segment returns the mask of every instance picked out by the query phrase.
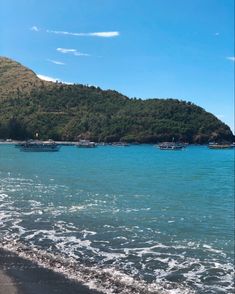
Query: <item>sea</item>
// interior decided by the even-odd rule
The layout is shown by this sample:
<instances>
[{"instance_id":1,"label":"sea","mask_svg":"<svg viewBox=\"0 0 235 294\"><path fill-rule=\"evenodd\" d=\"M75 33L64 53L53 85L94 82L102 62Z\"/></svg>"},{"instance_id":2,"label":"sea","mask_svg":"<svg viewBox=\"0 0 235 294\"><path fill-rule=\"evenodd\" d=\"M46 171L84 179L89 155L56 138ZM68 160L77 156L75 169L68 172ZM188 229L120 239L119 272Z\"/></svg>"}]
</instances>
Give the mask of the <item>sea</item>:
<instances>
[{"instance_id":1,"label":"sea","mask_svg":"<svg viewBox=\"0 0 235 294\"><path fill-rule=\"evenodd\" d=\"M0 247L10 250L45 267L61 273L66 276L104 293L141 294L150 293L165 294L181 294L190 293L205 294L234 293L234 149L222 150L212 150L204 146L190 146L180 151L168 151L160 150L152 145L135 145L127 147L101 146L89 149L84 149L73 146L61 147L60 152L23 152L11 145L0 145Z\"/></svg>"}]
</instances>

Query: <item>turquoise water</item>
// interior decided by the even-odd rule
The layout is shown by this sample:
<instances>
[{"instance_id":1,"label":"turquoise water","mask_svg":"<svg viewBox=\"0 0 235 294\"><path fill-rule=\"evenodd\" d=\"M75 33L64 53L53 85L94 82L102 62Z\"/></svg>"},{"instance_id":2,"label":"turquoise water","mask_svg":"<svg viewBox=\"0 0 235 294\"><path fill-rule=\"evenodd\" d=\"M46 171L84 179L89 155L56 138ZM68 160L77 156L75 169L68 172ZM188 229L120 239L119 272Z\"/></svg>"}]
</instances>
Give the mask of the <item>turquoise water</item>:
<instances>
[{"instance_id":1,"label":"turquoise water","mask_svg":"<svg viewBox=\"0 0 235 294\"><path fill-rule=\"evenodd\" d=\"M191 146L182 151L162 151L150 145L123 147L104 146L92 149L81 149L74 147L62 147L58 153L24 153L10 145L1 145L0 151L0 236L3 247L14 249L21 247L26 252L33 250L35 260L37 255L50 253L51 258L60 257L63 261L62 272L75 276L81 281L106 293L133 293L232 293L234 236L234 150L211 150L204 146Z\"/></svg>"}]
</instances>

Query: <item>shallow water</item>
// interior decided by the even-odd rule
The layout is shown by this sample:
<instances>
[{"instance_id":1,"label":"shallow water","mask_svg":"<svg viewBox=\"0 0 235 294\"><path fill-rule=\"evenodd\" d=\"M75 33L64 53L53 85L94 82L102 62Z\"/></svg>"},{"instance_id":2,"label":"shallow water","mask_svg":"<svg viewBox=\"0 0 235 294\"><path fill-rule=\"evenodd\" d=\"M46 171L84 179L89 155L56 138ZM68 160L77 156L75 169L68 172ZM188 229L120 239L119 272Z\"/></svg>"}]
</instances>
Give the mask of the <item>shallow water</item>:
<instances>
[{"instance_id":1,"label":"shallow water","mask_svg":"<svg viewBox=\"0 0 235 294\"><path fill-rule=\"evenodd\" d=\"M191 146L183 151L162 151L150 145L143 146L117 147L106 146L93 149L79 149L75 147L62 147L59 153L24 153L12 146L1 145L0 150L0 236L3 247L13 250L17 250L28 258L36 259L45 266L51 267L60 256L60 271L106 293L160 293L233 293L234 203L234 150L211 150L206 147Z\"/></svg>"}]
</instances>

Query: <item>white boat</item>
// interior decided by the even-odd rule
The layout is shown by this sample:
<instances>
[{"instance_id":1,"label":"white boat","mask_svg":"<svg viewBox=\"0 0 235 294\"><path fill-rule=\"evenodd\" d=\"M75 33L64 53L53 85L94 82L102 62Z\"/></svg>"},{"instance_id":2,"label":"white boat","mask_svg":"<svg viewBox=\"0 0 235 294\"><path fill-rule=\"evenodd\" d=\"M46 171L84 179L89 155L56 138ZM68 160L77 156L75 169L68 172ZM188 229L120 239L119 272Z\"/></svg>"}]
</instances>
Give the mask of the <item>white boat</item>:
<instances>
[{"instance_id":1,"label":"white boat","mask_svg":"<svg viewBox=\"0 0 235 294\"><path fill-rule=\"evenodd\" d=\"M119 147L127 147L130 145L128 143L124 142L116 142L112 143L112 146Z\"/></svg>"},{"instance_id":2,"label":"white boat","mask_svg":"<svg viewBox=\"0 0 235 294\"><path fill-rule=\"evenodd\" d=\"M94 142L92 142L88 140L81 140L75 145L79 148L93 148L97 147L97 144Z\"/></svg>"},{"instance_id":3,"label":"white boat","mask_svg":"<svg viewBox=\"0 0 235 294\"><path fill-rule=\"evenodd\" d=\"M164 142L158 145L159 149L164 150L182 150L185 146L184 144L171 142Z\"/></svg>"},{"instance_id":4,"label":"white boat","mask_svg":"<svg viewBox=\"0 0 235 294\"><path fill-rule=\"evenodd\" d=\"M209 143L208 148L211 149L228 149L233 148L233 144L228 144L224 143L226 144L213 143Z\"/></svg>"}]
</instances>

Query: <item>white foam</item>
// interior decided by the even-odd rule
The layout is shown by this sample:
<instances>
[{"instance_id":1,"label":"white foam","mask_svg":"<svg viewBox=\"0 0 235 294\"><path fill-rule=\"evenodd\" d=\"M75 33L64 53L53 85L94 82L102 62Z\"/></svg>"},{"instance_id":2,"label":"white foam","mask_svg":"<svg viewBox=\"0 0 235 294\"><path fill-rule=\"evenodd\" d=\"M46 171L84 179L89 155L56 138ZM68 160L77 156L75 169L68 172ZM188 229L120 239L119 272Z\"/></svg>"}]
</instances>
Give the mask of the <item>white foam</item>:
<instances>
[{"instance_id":1,"label":"white foam","mask_svg":"<svg viewBox=\"0 0 235 294\"><path fill-rule=\"evenodd\" d=\"M75 206L76 205L72 206L67 210L70 212L76 212L80 210L86 209L86 206L84 205L77 205Z\"/></svg>"},{"instance_id":2,"label":"white foam","mask_svg":"<svg viewBox=\"0 0 235 294\"><path fill-rule=\"evenodd\" d=\"M232 284L232 267L231 263L224 264L226 255L223 251L211 245L188 240L168 243L156 242L154 235L162 232L136 225L120 226L107 224L102 226L102 239L100 241L99 228L95 231L78 224L68 223L62 220L56 221L61 214L76 213L98 205L101 211L109 212L108 201L104 211L102 210L107 201L93 200L91 204L88 200L79 205L66 206L60 205L55 205L55 201L45 205L41 201L32 200L26 201L29 205L20 210L7 193L15 189L23 194L26 183L22 181L22 185L8 185L5 191L0 191L0 224L5 229L1 236L5 236L5 248L10 248L22 256L31 259L35 254L38 263L50 268L50 258L58 266L57 270L94 288L99 289L106 293L181 293L194 293L188 286L182 287L177 283L166 282L169 274L181 272L186 280L185 285L193 284L198 289L208 286L201 283L201 278L207 276L209 271L214 269L223 270L223 276L219 277L219 281ZM28 229L26 224L24 228L22 221L32 214L34 222L45 222L46 229L40 230ZM45 186L37 183L36 188L42 198L44 194L57 195L52 191L57 191L60 186ZM136 212L140 210L150 210L150 208L136 209L137 208L119 209L111 207L111 213L126 212ZM188 253L198 254L198 249L210 256L208 259L190 258ZM140 276L149 273L153 279L153 283L146 283ZM19 239L32 246L31 251L36 253L30 257L30 249L20 245ZM50 254L42 250L41 240L52 244L45 248ZM78 260L88 261L94 266L86 267L82 262L78 264ZM119 249L115 244L121 244L112 240L124 240ZM161 269L154 269L154 264L160 263ZM144 235L152 236L152 240L146 240ZM33 216L45 214L41 219ZM143 239L138 244L138 238L143 235ZM223 289L229 289L232 287L225 285ZM104 236L111 232L111 238ZM170 217L168 222L175 222ZM61 258L59 263L54 260ZM211 256L215 257L212 263ZM95 241L93 235L97 235ZM9 245L12 241L14 245ZM168 286L172 288L164 289Z\"/></svg>"},{"instance_id":3,"label":"white foam","mask_svg":"<svg viewBox=\"0 0 235 294\"><path fill-rule=\"evenodd\" d=\"M3 193L1 194L0 195L0 201L1 201L5 200L8 196L8 195Z\"/></svg>"},{"instance_id":4,"label":"white foam","mask_svg":"<svg viewBox=\"0 0 235 294\"><path fill-rule=\"evenodd\" d=\"M92 288L107 294L115 293L126 294L142 294L146 293L150 294L154 293L163 294L176 293L187 294L194 293L193 290L178 285L178 289L168 289L159 283L147 283L143 280L136 280L132 277L121 272L112 267L106 268L100 268L96 266L90 267L92 266L87 267L82 264L80 264L70 256L70 258L63 258L61 255L49 254L42 250L35 248L32 249L33 253L26 247L18 242L5 242L3 247L6 249L16 253L20 256L34 261L40 265L51 269L54 271L59 272L71 279L74 279Z\"/></svg>"}]
</instances>

